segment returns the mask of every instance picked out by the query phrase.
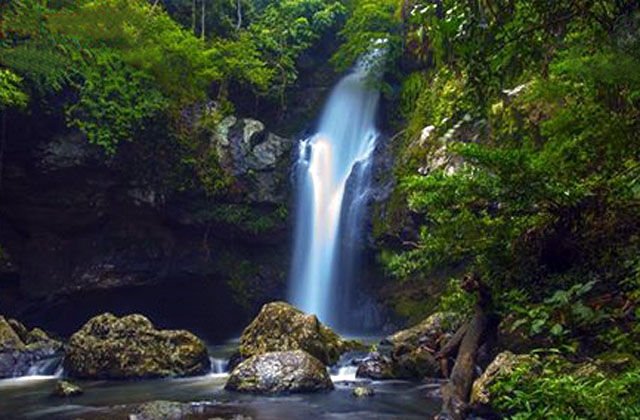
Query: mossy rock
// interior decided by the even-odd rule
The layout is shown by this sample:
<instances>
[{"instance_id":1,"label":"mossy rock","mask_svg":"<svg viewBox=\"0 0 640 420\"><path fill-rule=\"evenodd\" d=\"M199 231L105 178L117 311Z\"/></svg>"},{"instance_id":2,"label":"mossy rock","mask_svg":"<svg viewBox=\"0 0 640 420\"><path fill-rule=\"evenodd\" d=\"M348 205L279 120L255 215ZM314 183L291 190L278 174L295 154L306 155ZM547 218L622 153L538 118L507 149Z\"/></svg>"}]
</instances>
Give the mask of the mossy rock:
<instances>
[{"instance_id":1,"label":"mossy rock","mask_svg":"<svg viewBox=\"0 0 640 420\"><path fill-rule=\"evenodd\" d=\"M83 394L84 392L81 387L71 382L62 380L57 382L52 394L54 396L62 398L75 397Z\"/></svg>"},{"instance_id":2,"label":"mossy rock","mask_svg":"<svg viewBox=\"0 0 640 420\"><path fill-rule=\"evenodd\" d=\"M39 361L57 356L61 351L63 347L62 343L49 337L43 330L36 328L30 330L21 323L12 319L6 319L0 315L0 378L17 377L26 375L31 367Z\"/></svg>"},{"instance_id":3,"label":"mossy rock","mask_svg":"<svg viewBox=\"0 0 640 420\"><path fill-rule=\"evenodd\" d=\"M410 328L399 331L388 337L384 341L391 344L396 348L403 347L414 348L420 345L426 345L433 349L438 347L443 336L447 334L453 334L461 325L463 321L459 315L451 312L436 312L418 324Z\"/></svg>"},{"instance_id":4,"label":"mossy rock","mask_svg":"<svg viewBox=\"0 0 640 420\"><path fill-rule=\"evenodd\" d=\"M19 335L14 329L9 322L4 317L0 316L0 351L6 351L25 350L25 344L22 340Z\"/></svg>"},{"instance_id":5,"label":"mossy rock","mask_svg":"<svg viewBox=\"0 0 640 420\"><path fill-rule=\"evenodd\" d=\"M264 394L295 393L305 393L329 390L333 389L333 384L324 364L308 353L301 350L294 351L274 352L256 355L244 361L232 371L225 387L228 390L242 392Z\"/></svg>"},{"instance_id":6,"label":"mossy rock","mask_svg":"<svg viewBox=\"0 0 640 420\"><path fill-rule=\"evenodd\" d=\"M415 379L432 378L441 376L440 366L433 353L425 346L419 346L406 353L393 355L393 359L392 370L395 377L405 379Z\"/></svg>"},{"instance_id":7,"label":"mossy rock","mask_svg":"<svg viewBox=\"0 0 640 420\"><path fill-rule=\"evenodd\" d=\"M471 403L481 405L490 405L493 396L491 394L491 387L497 383L506 379L511 376L516 369L523 366L528 366L537 363L537 360L532 356L524 354L515 354L506 350L505 352L498 354L491 364L488 366L480 377L474 381L471 393Z\"/></svg>"},{"instance_id":8,"label":"mossy rock","mask_svg":"<svg viewBox=\"0 0 640 420\"><path fill-rule=\"evenodd\" d=\"M378 352L372 352L359 363L356 373L356 377L361 378L368 378L376 380L394 379L396 378L393 367L393 362L390 357L383 355Z\"/></svg>"},{"instance_id":9,"label":"mossy rock","mask_svg":"<svg viewBox=\"0 0 640 420\"><path fill-rule=\"evenodd\" d=\"M284 302L273 302L263 306L259 314L244 331L240 340L240 354L246 358L256 355L278 351L303 350L312 355L326 365L335 364L343 353L353 350L360 350L364 348L361 343L344 339L320 322L315 315L309 315Z\"/></svg>"},{"instance_id":10,"label":"mossy rock","mask_svg":"<svg viewBox=\"0 0 640 420\"><path fill-rule=\"evenodd\" d=\"M106 313L93 318L71 337L67 349L64 364L67 373L70 377L100 379L135 379L182 376L191 376L205 373L210 370L210 362L206 346L199 338L185 330L157 330L145 316L135 314L119 318L110 313Z\"/></svg>"}]
</instances>

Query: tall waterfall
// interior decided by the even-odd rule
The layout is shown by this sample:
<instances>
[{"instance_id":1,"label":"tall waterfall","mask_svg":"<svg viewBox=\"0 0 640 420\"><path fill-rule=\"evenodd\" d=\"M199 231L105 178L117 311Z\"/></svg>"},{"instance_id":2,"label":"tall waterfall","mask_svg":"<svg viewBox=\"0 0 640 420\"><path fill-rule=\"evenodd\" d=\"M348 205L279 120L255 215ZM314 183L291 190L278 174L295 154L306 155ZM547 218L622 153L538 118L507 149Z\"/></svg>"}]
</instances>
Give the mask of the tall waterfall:
<instances>
[{"instance_id":1,"label":"tall waterfall","mask_svg":"<svg viewBox=\"0 0 640 420\"><path fill-rule=\"evenodd\" d=\"M300 143L297 165L297 211L295 245L291 274L290 301L306 312L316 314L320 320L338 328L344 313L345 301L349 289L343 282L353 282L358 259L358 242L362 229L363 211L370 179L371 160L378 135L375 125L375 119L380 93L366 84L371 72L371 63L381 52L377 50L361 61L354 71L343 78L333 90L323 112L317 133Z\"/></svg>"}]
</instances>

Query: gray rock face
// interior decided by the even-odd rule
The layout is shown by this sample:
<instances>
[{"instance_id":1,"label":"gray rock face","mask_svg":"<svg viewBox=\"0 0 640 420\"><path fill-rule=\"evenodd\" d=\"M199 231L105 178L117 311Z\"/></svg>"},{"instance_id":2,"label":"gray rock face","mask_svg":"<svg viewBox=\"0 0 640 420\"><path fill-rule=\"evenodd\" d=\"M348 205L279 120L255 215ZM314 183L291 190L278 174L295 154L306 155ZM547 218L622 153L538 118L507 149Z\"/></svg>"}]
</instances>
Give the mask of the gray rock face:
<instances>
[{"instance_id":1,"label":"gray rock face","mask_svg":"<svg viewBox=\"0 0 640 420\"><path fill-rule=\"evenodd\" d=\"M225 388L229 390L243 392L265 394L292 393L303 393L329 390L333 389L333 384L325 366L318 360L304 351L296 350L297 351L274 352L257 355L245 360L232 371Z\"/></svg>"},{"instance_id":2,"label":"gray rock face","mask_svg":"<svg viewBox=\"0 0 640 420\"><path fill-rule=\"evenodd\" d=\"M232 176L240 178L242 186L250 201L258 203L283 203L286 199L288 187L289 155L293 142L289 139L281 137L267 131L263 123L252 119L239 119L230 115L221 122L213 136L212 141L217 150L223 169Z\"/></svg>"},{"instance_id":3,"label":"gray rock face","mask_svg":"<svg viewBox=\"0 0 640 420\"><path fill-rule=\"evenodd\" d=\"M157 330L149 320L141 315L131 315L121 318L108 313L93 318L72 336L67 347L64 365L68 376L78 378L127 379L198 375L209 371L210 363L206 347L202 341L192 334L186 331Z\"/></svg>"},{"instance_id":4,"label":"gray rock face","mask_svg":"<svg viewBox=\"0 0 640 420\"><path fill-rule=\"evenodd\" d=\"M0 378L4 378L17 377L26 375L31 367L38 363L60 356L63 345L58 341L52 339L43 331L37 328L30 330L16 320L7 320L0 315Z\"/></svg>"},{"instance_id":5,"label":"gray rock face","mask_svg":"<svg viewBox=\"0 0 640 420\"><path fill-rule=\"evenodd\" d=\"M45 172L49 172L91 164L95 164L100 160L101 150L96 145L91 145L83 134L78 131L71 131L55 138L51 141L40 146L38 150L39 165Z\"/></svg>"}]
</instances>

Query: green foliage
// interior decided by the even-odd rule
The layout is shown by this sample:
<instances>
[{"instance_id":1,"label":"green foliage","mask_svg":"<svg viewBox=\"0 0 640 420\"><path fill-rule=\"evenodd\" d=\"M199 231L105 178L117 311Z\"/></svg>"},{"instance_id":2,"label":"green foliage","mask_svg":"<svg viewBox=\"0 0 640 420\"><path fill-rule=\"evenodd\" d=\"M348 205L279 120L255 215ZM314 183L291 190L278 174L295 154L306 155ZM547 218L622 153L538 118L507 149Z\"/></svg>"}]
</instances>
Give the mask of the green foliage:
<instances>
[{"instance_id":1,"label":"green foliage","mask_svg":"<svg viewBox=\"0 0 640 420\"><path fill-rule=\"evenodd\" d=\"M288 214L286 207L279 207L274 210L265 213L248 205L240 204L226 204L217 206L210 212L210 217L214 220L232 225L238 227L241 231L252 234L258 234L268 232L282 225L286 221Z\"/></svg>"},{"instance_id":2,"label":"green foliage","mask_svg":"<svg viewBox=\"0 0 640 420\"><path fill-rule=\"evenodd\" d=\"M28 101L28 95L21 90L22 78L11 71L6 69L0 69L0 111L10 107L14 107L21 108L25 107Z\"/></svg>"},{"instance_id":3,"label":"green foliage","mask_svg":"<svg viewBox=\"0 0 640 420\"><path fill-rule=\"evenodd\" d=\"M640 370L637 366L622 373L610 373L593 366L587 366L577 369L559 358L549 357L538 364L523 364L517 367L511 375L495 383L490 390L493 396L494 406L502 412L508 414L508 418L520 420L546 418L579 419L632 419L640 416L640 397L636 390L640 383Z\"/></svg>"},{"instance_id":4,"label":"green foliage","mask_svg":"<svg viewBox=\"0 0 640 420\"><path fill-rule=\"evenodd\" d=\"M159 8L154 9L144 0L97 0L81 2L77 7L63 9L47 17L47 26L53 34L76 40L85 48L92 50L100 50L106 48L117 52L123 62L139 70L152 77L156 86L164 95L173 99L177 105L186 104L204 98L208 83L222 77L221 71L209 62L203 43L198 39L181 28L165 13Z\"/></svg>"},{"instance_id":5,"label":"green foliage","mask_svg":"<svg viewBox=\"0 0 640 420\"><path fill-rule=\"evenodd\" d=\"M418 2L406 19L405 50L418 64L403 81L399 104L407 127L397 146L399 157L396 173L400 181L393 208L409 207L411 221L418 224L416 238L402 239L403 247L384 258L387 268L402 281L432 281L433 273L462 268L479 272L491 289L498 313L509 320L510 327L538 342L550 343L578 358L606 356L609 352L639 355L640 283L638 279L640 192L640 164L637 151L640 129L640 80L635 69L640 68L640 15L637 6L624 7L617 1L579 6L572 2L512 2L472 3L450 0L437 7L431 2ZM535 396L523 393L517 404L556 398L574 379L568 374ZM451 287L442 294L440 307L471 306L461 291ZM574 418L594 418L587 414L573 413ZM538 410L530 418L543 417Z\"/></svg>"},{"instance_id":6,"label":"green foliage","mask_svg":"<svg viewBox=\"0 0 640 420\"><path fill-rule=\"evenodd\" d=\"M397 0L355 0L352 4L348 20L339 35L345 40L331 60L339 70L345 70L353 65L359 59L380 45L380 41L384 41L385 56L386 60L381 64L387 69L394 70L390 65L396 61L401 52L400 20L397 14Z\"/></svg>"},{"instance_id":7,"label":"green foliage","mask_svg":"<svg viewBox=\"0 0 640 420\"><path fill-rule=\"evenodd\" d=\"M345 11L344 7L339 1L325 0L279 0L268 4L257 19L250 25L249 30L251 38L263 55L265 61L269 67L275 69L274 82L270 93L284 103L284 95L285 89L296 81L297 77L296 61L301 54L310 47L338 22Z\"/></svg>"},{"instance_id":8,"label":"green foliage","mask_svg":"<svg viewBox=\"0 0 640 420\"><path fill-rule=\"evenodd\" d=\"M167 139L175 143L172 149L177 152L171 172L188 173L198 179L198 183L178 182L178 190L186 186L204 189L209 195L221 195L234 182L221 170L216 152L208 143L207 138L225 113L234 112L228 97L231 84L236 92L239 86L243 93L280 99L283 107L285 90L295 82L297 75L296 60L338 23L345 10L341 2L334 0L283 0L275 2L240 2L240 11L236 1L196 3L206 8L194 10L192 1L150 2L146 0L119 0L39 1L18 0L2 6L0 64L22 79L21 90L40 100L63 99L68 126L80 129L91 143L102 146L108 155L114 154L122 142L136 138L161 144ZM19 80L3 74L2 87L3 103L22 102L22 97L16 96ZM169 121L160 140L148 124L156 124L161 120ZM171 12L182 24L175 21L167 11ZM208 110L215 107L214 116Z\"/></svg>"},{"instance_id":9,"label":"green foliage","mask_svg":"<svg viewBox=\"0 0 640 420\"><path fill-rule=\"evenodd\" d=\"M153 81L148 75L121 62L117 56L107 53L95 57L95 62L84 70L84 80L79 89L79 99L67 108L67 117L69 125L80 129L87 137L90 143L102 146L109 154L115 153L117 144L124 140L132 140L136 132L143 128L144 121L149 119L162 110L167 106L167 102L160 92L155 89Z\"/></svg>"}]
</instances>

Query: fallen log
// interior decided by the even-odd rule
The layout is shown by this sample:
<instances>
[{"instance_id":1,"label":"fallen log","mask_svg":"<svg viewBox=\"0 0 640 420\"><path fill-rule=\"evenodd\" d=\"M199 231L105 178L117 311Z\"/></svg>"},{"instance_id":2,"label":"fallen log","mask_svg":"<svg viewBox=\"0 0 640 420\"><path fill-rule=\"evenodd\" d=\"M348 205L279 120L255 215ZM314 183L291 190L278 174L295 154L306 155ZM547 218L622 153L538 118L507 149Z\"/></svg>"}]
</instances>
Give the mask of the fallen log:
<instances>
[{"instance_id":1,"label":"fallen log","mask_svg":"<svg viewBox=\"0 0 640 420\"><path fill-rule=\"evenodd\" d=\"M450 341L443 347L438 356L444 369L443 373L446 374L448 370L447 359L457 353L449 381L442 386L443 405L441 414L436 417L440 419L446 419L461 420L465 418L469 409L470 392L473 382L478 350L485 340L485 334L493 322L491 296L488 287L481 282L479 276L474 273L465 277L463 281L463 289L469 293L477 293L478 297L472 319L457 331Z\"/></svg>"}]
</instances>

